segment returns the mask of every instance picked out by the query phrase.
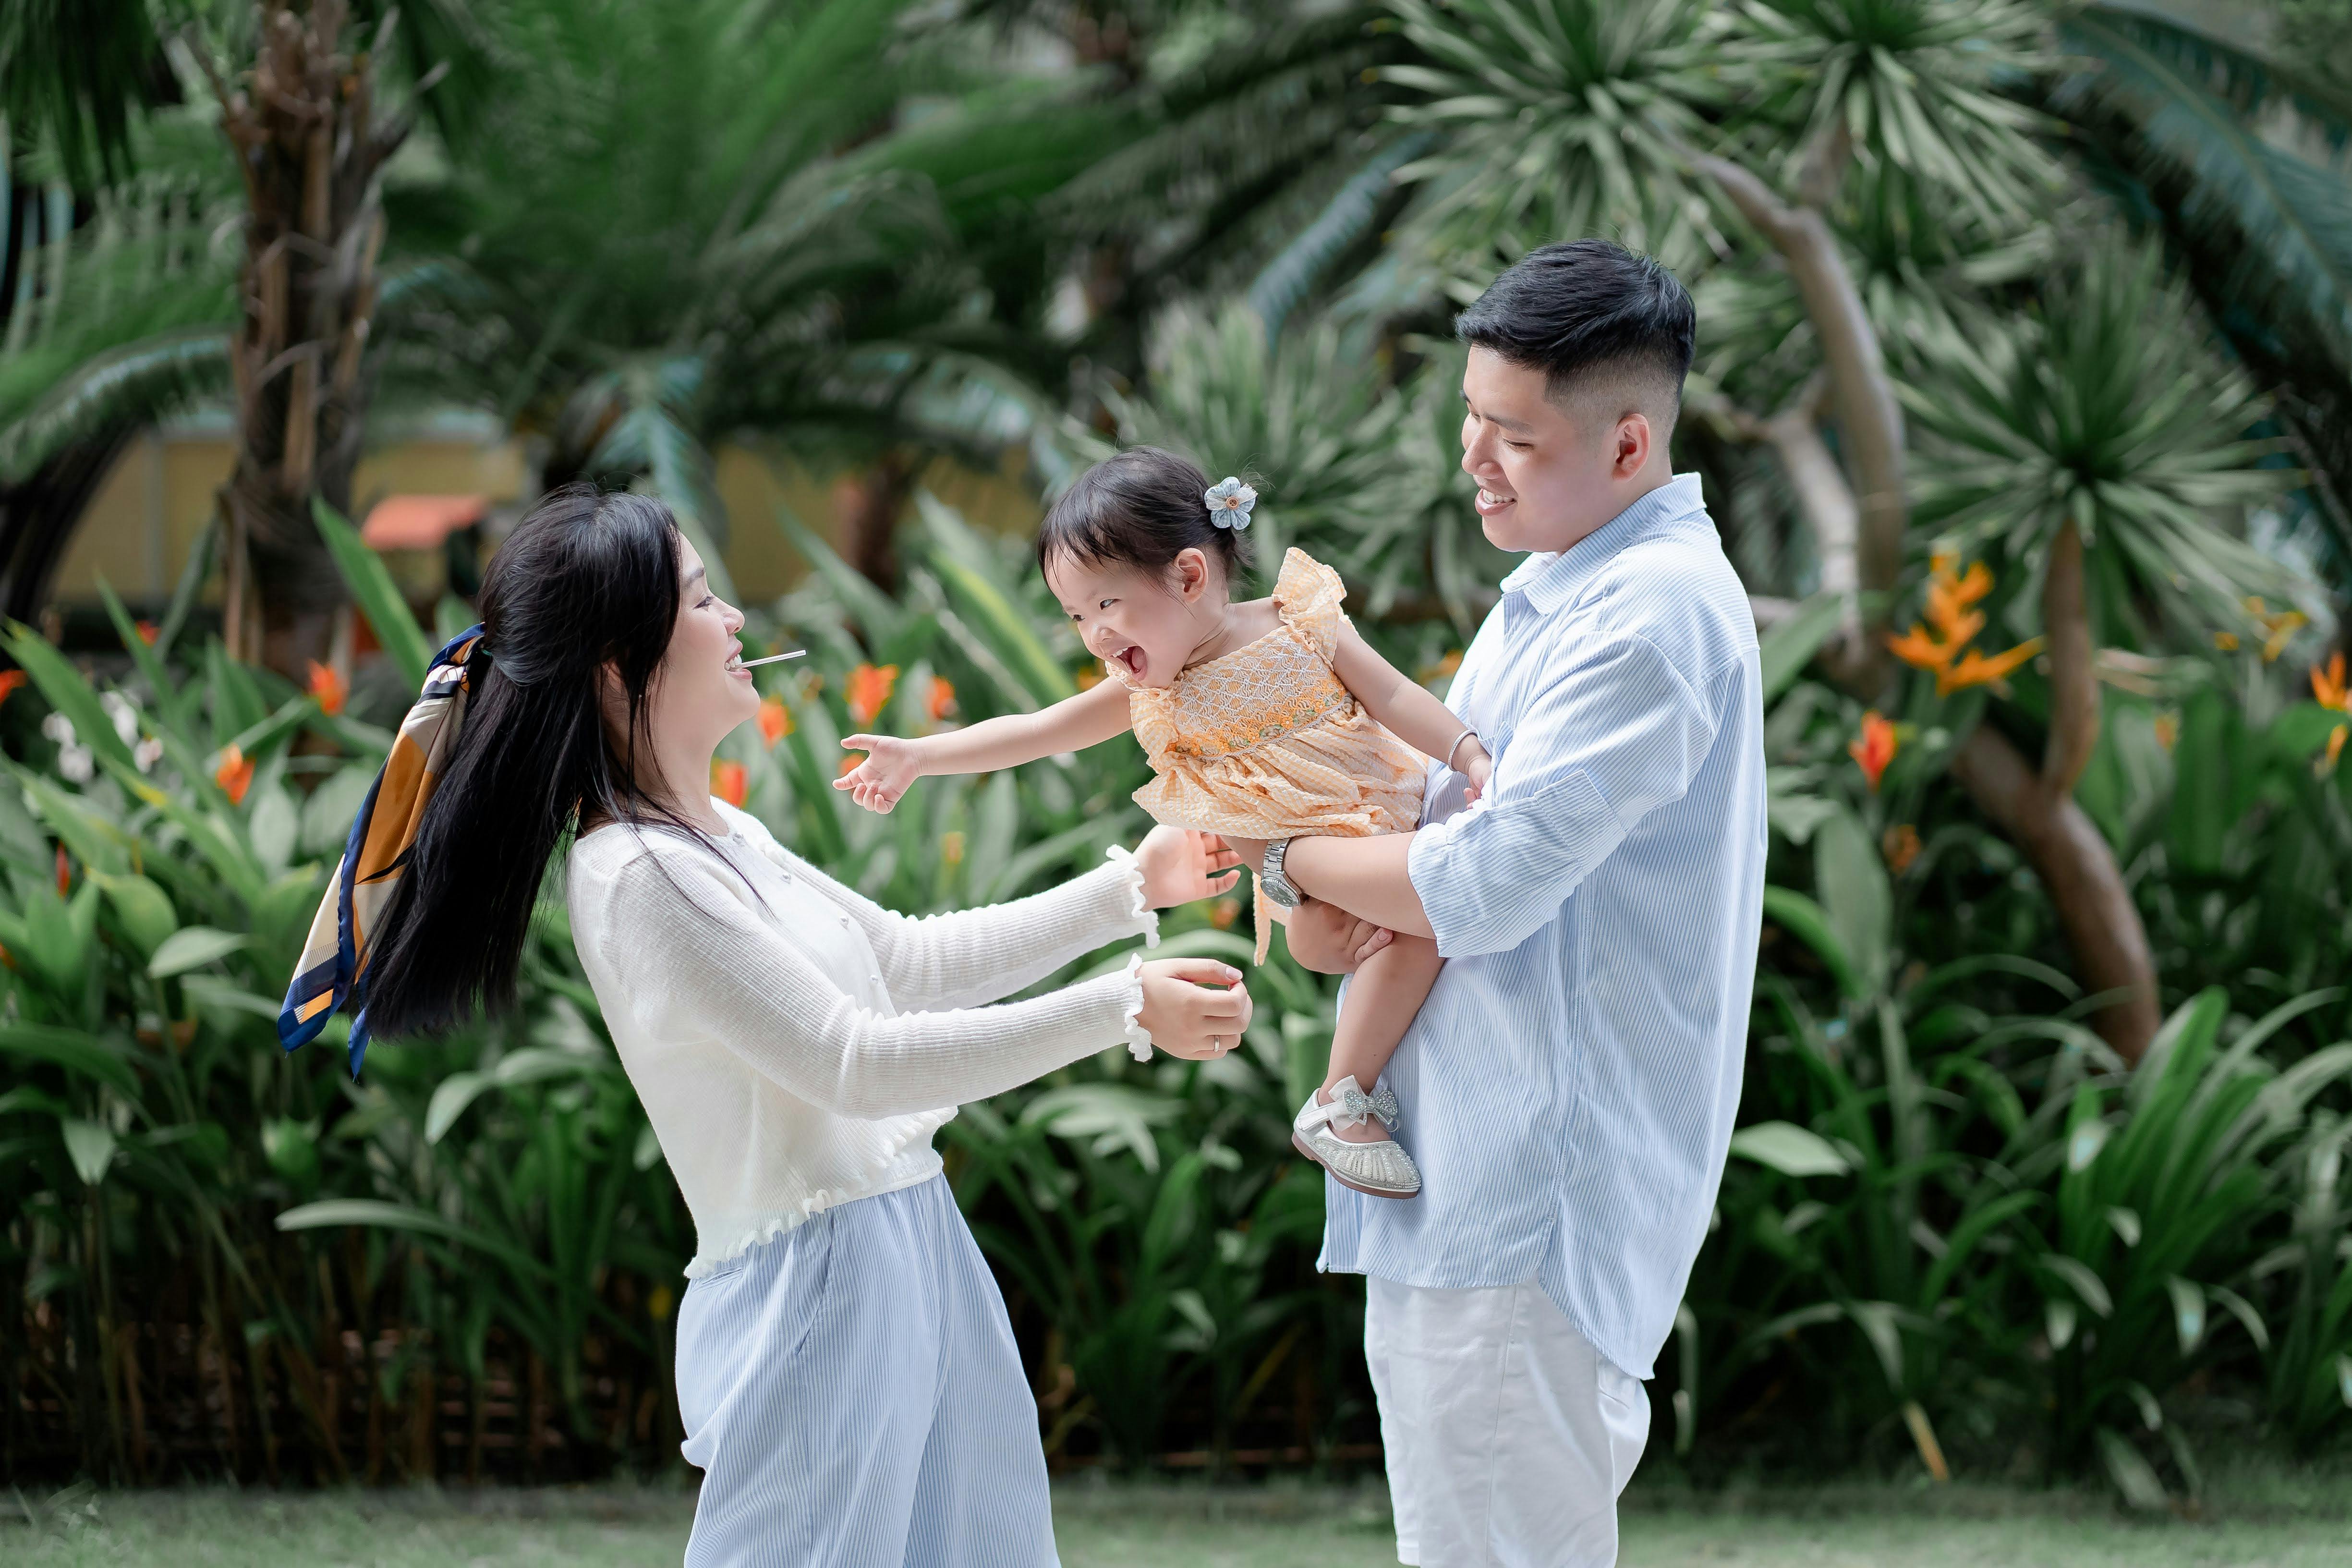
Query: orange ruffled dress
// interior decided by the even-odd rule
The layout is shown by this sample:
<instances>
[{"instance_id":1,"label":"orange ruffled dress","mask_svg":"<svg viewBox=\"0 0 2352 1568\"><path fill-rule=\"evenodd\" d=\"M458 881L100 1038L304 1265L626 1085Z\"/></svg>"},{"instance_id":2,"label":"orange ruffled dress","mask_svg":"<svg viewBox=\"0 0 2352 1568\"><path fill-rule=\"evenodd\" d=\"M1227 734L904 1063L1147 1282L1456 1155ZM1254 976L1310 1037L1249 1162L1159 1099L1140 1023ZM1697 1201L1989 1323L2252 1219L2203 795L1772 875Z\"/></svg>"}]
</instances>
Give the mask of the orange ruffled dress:
<instances>
[{"instance_id":1,"label":"orange ruffled dress","mask_svg":"<svg viewBox=\"0 0 2352 1568\"><path fill-rule=\"evenodd\" d=\"M1133 796L1160 823L1265 840L1306 836L1368 837L1413 829L1422 806L1427 761L1372 719L1339 679L1333 666L1345 626L1343 584L1336 573L1296 548L1286 553L1272 599L1282 625L1243 647L1185 669L1166 689L1138 685L1118 665L1106 665L1107 672L1128 688L1132 727L1157 776ZM1266 919L1256 920L1256 962L1265 962L1270 932Z\"/></svg>"}]
</instances>

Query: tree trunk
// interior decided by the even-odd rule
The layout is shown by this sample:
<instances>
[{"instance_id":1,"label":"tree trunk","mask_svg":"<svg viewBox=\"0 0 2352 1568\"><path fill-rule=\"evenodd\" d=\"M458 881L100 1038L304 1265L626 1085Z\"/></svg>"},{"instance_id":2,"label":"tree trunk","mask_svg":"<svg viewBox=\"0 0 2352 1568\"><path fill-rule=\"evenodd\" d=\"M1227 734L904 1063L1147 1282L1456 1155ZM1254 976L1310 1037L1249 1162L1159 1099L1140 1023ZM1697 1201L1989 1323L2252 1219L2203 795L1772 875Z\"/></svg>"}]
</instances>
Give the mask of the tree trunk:
<instances>
[{"instance_id":1,"label":"tree trunk","mask_svg":"<svg viewBox=\"0 0 2352 1568\"><path fill-rule=\"evenodd\" d=\"M1951 770L1982 811L2024 852L2051 896L2086 989L2114 997L2095 1020L2100 1035L2126 1061L2137 1064L2161 1023L2152 953L2127 885L2104 837L2069 795L2053 793L2003 735L1980 723L1958 752Z\"/></svg>"},{"instance_id":2,"label":"tree trunk","mask_svg":"<svg viewBox=\"0 0 2352 1568\"><path fill-rule=\"evenodd\" d=\"M2136 1063L2147 1048L2159 1021L2157 980L2146 931L2110 847L2071 797L2099 731L2095 664L2083 595L2082 540L2070 521L2053 543L2043 611L2053 668L2053 710L2050 744L2039 776L2001 736L1979 724L1956 759L1951 772L1984 812L2024 851L2053 901L2085 984L2112 999L2096 1016L2100 1033L2126 1061ZM1807 204L1791 206L1751 172L1725 159L1695 154L1695 163L1782 255L1821 342L1837 421L1853 470L1854 487L1837 505L1821 500L1843 479L1763 421L1749 422L1780 451L1827 559L1842 545L1841 519L1859 515L1853 556L1860 589L1879 595L1853 658L1832 658L1830 673L1846 689L1872 698L1885 683L1884 626L1903 561L1908 518L1904 472L1904 424L1880 346L1854 282L1822 212L1849 151L1834 134L1815 148L1803 173Z\"/></svg>"},{"instance_id":3,"label":"tree trunk","mask_svg":"<svg viewBox=\"0 0 2352 1568\"><path fill-rule=\"evenodd\" d=\"M311 518L314 497L346 511L372 384L365 356L377 295L376 265L385 235L378 172L408 132L406 117L380 121L373 114L373 60L387 41L389 20L367 50L340 51L348 0L315 0L306 12L264 6L254 65L232 86L197 47L222 109L221 123L247 184L246 259L240 277L244 312L231 352L238 422L238 458L220 499L232 540L243 537L243 560L232 545L228 568L242 602L228 628L231 652L292 676L330 655L333 621L348 595Z\"/></svg>"},{"instance_id":4,"label":"tree trunk","mask_svg":"<svg viewBox=\"0 0 2352 1568\"><path fill-rule=\"evenodd\" d=\"M886 592L895 592L899 575L894 540L898 521L910 492L913 476L911 464L903 451L887 449L873 466L860 473L843 477L835 483L833 500L841 552L845 561Z\"/></svg>"}]
</instances>

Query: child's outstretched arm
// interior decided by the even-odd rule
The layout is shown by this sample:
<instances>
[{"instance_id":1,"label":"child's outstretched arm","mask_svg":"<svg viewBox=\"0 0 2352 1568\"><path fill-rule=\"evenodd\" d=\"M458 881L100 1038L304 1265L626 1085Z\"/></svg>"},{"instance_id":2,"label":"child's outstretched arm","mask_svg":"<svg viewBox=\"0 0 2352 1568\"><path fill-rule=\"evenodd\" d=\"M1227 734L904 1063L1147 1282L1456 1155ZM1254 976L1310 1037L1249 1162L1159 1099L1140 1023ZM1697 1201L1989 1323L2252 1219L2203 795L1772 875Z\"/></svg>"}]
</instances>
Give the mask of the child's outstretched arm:
<instances>
[{"instance_id":1,"label":"child's outstretched arm","mask_svg":"<svg viewBox=\"0 0 2352 1568\"><path fill-rule=\"evenodd\" d=\"M1465 725L1439 700L1395 668L1363 640L1351 623L1345 626L1334 661L1335 673L1373 719L1409 745L1446 763L1470 780L1468 797L1475 800L1483 793L1491 773L1492 760L1475 733L1465 737Z\"/></svg>"},{"instance_id":2,"label":"child's outstretched arm","mask_svg":"<svg viewBox=\"0 0 2352 1568\"><path fill-rule=\"evenodd\" d=\"M843 748L867 752L866 757L835 782L835 788L850 792L858 805L887 815L909 785L920 776L995 771L1061 752L1082 750L1130 730L1127 689L1108 679L1091 689L1034 713L999 717L940 734L910 738L855 734L843 739Z\"/></svg>"}]
</instances>

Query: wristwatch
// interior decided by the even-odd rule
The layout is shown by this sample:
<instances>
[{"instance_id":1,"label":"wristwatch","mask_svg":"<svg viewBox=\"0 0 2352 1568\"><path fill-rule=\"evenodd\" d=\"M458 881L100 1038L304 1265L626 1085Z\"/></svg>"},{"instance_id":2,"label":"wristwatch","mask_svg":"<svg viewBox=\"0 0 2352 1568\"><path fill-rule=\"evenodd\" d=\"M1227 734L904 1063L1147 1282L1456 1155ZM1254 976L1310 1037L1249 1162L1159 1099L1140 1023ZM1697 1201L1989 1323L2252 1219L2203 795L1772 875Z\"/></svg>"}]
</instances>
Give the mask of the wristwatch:
<instances>
[{"instance_id":1,"label":"wristwatch","mask_svg":"<svg viewBox=\"0 0 2352 1568\"><path fill-rule=\"evenodd\" d=\"M1284 865L1290 839L1269 842L1265 851L1259 877L1259 889L1272 904L1286 910L1295 908L1301 900L1301 893L1284 875Z\"/></svg>"}]
</instances>

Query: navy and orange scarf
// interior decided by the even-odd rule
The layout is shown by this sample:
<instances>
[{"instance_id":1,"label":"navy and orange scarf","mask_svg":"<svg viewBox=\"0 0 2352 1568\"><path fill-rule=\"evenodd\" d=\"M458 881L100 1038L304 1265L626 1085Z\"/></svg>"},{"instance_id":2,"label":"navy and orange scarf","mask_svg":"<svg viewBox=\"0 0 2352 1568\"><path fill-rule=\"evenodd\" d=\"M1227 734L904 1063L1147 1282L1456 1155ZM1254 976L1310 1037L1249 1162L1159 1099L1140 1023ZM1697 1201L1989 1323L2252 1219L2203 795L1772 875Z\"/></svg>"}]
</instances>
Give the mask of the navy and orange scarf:
<instances>
[{"instance_id":1,"label":"navy and orange scarf","mask_svg":"<svg viewBox=\"0 0 2352 1568\"><path fill-rule=\"evenodd\" d=\"M356 994L361 995L351 1030L347 1059L356 1080L369 1043L363 990L369 938L402 873L401 859L415 841L423 815L458 739L470 691L466 667L484 632L478 624L450 641L432 659L418 699L404 718L385 763L352 825L341 861L314 918L278 1021L280 1043L289 1052L315 1038L337 1007Z\"/></svg>"}]
</instances>

